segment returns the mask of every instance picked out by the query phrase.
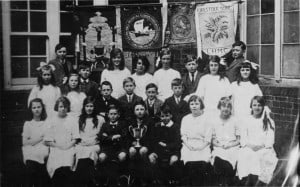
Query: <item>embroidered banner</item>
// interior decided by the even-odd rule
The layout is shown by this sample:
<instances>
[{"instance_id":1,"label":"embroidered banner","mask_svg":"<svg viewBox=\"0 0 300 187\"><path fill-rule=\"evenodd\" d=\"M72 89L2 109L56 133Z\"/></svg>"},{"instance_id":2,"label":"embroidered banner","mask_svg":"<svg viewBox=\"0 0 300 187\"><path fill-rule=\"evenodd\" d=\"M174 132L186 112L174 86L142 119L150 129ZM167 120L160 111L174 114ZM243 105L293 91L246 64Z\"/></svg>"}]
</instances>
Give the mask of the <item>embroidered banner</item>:
<instances>
[{"instance_id":1,"label":"embroidered banner","mask_svg":"<svg viewBox=\"0 0 300 187\"><path fill-rule=\"evenodd\" d=\"M121 20L122 40L123 50L137 50L135 51L144 50L153 50L161 48L162 42L162 27L161 8L161 4L156 6L143 6L135 7L137 6L121 7Z\"/></svg>"},{"instance_id":2,"label":"embroidered banner","mask_svg":"<svg viewBox=\"0 0 300 187\"><path fill-rule=\"evenodd\" d=\"M177 4L175 5L169 5L169 12L168 23L170 35L170 38L168 42L170 44L174 44L191 43L196 42L196 36L194 15L195 5L191 4Z\"/></svg>"},{"instance_id":3,"label":"embroidered banner","mask_svg":"<svg viewBox=\"0 0 300 187\"><path fill-rule=\"evenodd\" d=\"M201 51L209 55L216 55L221 56L227 53L231 50L231 46L234 42L235 38L237 23L237 18L238 4L235 0L234 2L210 3L197 5L195 13L195 17L196 27L198 55L201 57Z\"/></svg>"}]
</instances>

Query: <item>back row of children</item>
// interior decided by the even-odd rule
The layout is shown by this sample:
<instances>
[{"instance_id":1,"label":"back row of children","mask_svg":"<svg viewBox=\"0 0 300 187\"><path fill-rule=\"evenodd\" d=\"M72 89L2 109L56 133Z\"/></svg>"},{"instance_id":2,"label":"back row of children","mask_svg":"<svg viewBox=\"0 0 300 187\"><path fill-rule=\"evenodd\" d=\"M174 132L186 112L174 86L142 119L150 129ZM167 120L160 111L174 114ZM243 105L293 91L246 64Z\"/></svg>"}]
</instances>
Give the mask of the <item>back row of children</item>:
<instances>
[{"instance_id":1,"label":"back row of children","mask_svg":"<svg viewBox=\"0 0 300 187\"><path fill-rule=\"evenodd\" d=\"M30 102L34 98L41 98L44 104L51 125L68 123L68 120L61 120L61 116L72 116L72 121L79 115L79 132L74 125L66 125L65 130L71 132L72 136L61 136L59 132L52 133L51 138L40 137L38 142L45 141L50 146L50 153L47 164L50 176L55 176L55 171L59 176L52 178L53 184L63 181L70 172L69 167L74 165L71 161L71 156L65 152L53 151L51 152L52 148L60 147L64 150L71 147L78 149L77 158L87 158L84 165L76 159L76 165L79 170L92 172L77 172L79 176L86 176L81 180L89 178L94 175L93 169L87 169L87 165L92 165L91 161L97 161L99 150L94 147L94 152L85 149L87 145L94 145L100 143L100 148L99 162L104 163L107 158L119 162L130 160L134 162L123 164L121 168L131 168L137 178L147 179L154 178L159 179L158 172L153 171L157 165L162 165L159 152L163 150L171 154L166 157L170 166L180 160L184 161L187 170L188 176L192 176L196 173L204 173L194 168L202 168L210 172L209 165L198 163L199 159L208 162L207 158L211 156L209 149L211 143L205 137L205 128L198 128L199 124L206 124L195 119L199 115L193 115L193 101L199 101L199 114L205 113L208 119L217 119L219 112L217 108L221 98L231 95L230 112L236 118L245 119L250 116L250 104L253 96L262 95L257 83L258 81L255 70L249 62L240 63L237 73L237 81L230 84L220 67L220 59L216 56L210 57L206 74L202 76L197 71L197 64L194 57L188 58L186 64L188 72L181 81L179 72L170 68L171 54L169 50L162 50L161 55L162 68L155 73L151 82L151 75L146 73L150 63L142 57L136 58L136 73L129 77L125 71L123 54L118 48L111 52L111 70L103 70L99 95L97 84L88 79L90 68L83 65L79 67L79 75L70 73L68 80L60 89L55 86L52 66L43 66L38 81L39 85L33 89L28 100ZM141 140L142 147L132 149L129 142L137 142L132 136L133 130L129 130L129 126L140 127L143 121L149 121L150 125L146 123L147 133ZM157 134L169 140L178 150L170 151L165 141L158 141L158 145L154 144ZM171 177L162 177L172 184L178 182L181 169L171 169L175 174ZM61 163L51 162L52 158L64 157L68 162L67 168L57 168ZM160 128L159 132L155 127L172 126L176 127L170 138L169 132L165 133ZM186 139L184 134L185 124L193 124L193 120L196 126L186 128L192 135ZM185 158L186 151L202 151L205 147L207 154L187 154L187 158ZM133 90L142 90L145 86L144 95L138 96ZM115 121L122 121L120 127L113 129ZM57 142L66 142L71 139L67 146L56 145ZM59 108L59 102L62 108L66 114L60 115ZM119 172L113 172L107 175L113 178ZM185 181L192 181L200 177L189 177ZM64 137L64 140L57 140L52 136ZM123 95L116 100L112 95ZM25 135L25 124L23 138L33 139ZM198 141L207 142L199 147ZM59 98L62 92L67 98ZM105 148L105 144L117 146ZM78 124L77 119L69 124ZM143 167L143 163L152 166L150 167ZM120 91L120 81L124 91ZM144 118L147 113L147 120L139 120ZM85 95L96 97L95 100ZM228 137L221 137L221 142ZM104 119L96 115L102 114ZM58 113L52 111L55 107ZM237 148L237 142L232 144ZM123 147L116 152L117 147ZM105 164L99 164L105 169ZM194 94L200 96L195 99ZM115 107L109 108L112 103ZM137 151L140 157L136 158ZM142 171L146 168L151 171ZM88 133L82 137L83 132ZM183 99L186 95L187 102ZM106 169L100 171L112 171ZM257 172L252 174L259 176ZM107 126L103 125L106 120ZM264 113L262 109L260 116ZM192 115L191 119L186 117ZM65 162L63 158L59 161ZM223 163L222 168L227 165ZM232 168L236 166L231 163ZM102 130L108 131L99 133ZM99 137L95 139L97 133ZM259 145L253 143L250 145ZM152 150L161 150L156 152ZM194 166L200 164L199 167ZM213 145L216 146L213 140Z\"/></svg>"}]
</instances>

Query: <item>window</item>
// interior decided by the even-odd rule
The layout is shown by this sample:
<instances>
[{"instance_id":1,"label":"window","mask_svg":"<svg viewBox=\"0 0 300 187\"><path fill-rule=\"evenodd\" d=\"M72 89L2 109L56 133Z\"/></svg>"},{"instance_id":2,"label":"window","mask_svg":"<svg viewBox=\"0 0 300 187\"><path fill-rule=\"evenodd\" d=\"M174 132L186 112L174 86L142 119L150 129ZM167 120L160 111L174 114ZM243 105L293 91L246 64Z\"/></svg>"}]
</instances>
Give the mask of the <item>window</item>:
<instances>
[{"instance_id":1,"label":"window","mask_svg":"<svg viewBox=\"0 0 300 187\"><path fill-rule=\"evenodd\" d=\"M260 64L260 75L267 77L274 77L275 79L290 78L295 79L300 78L300 62L299 23L300 19L299 8L299 0L287 0L283 1L265 0L246 0L246 27L247 59Z\"/></svg>"}]
</instances>

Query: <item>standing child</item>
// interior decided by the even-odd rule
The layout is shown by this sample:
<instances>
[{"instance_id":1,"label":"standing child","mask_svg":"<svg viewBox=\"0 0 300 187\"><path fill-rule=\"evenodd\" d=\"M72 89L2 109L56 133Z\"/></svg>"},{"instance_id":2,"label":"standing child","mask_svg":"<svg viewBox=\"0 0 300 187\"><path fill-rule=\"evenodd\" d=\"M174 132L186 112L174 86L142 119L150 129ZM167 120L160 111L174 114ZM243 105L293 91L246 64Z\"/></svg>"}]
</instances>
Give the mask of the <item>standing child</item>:
<instances>
[{"instance_id":1,"label":"standing child","mask_svg":"<svg viewBox=\"0 0 300 187\"><path fill-rule=\"evenodd\" d=\"M125 67L125 63L124 56L122 50L118 48L113 48L110 54L110 62L108 68L103 71L101 77L101 83L104 81L108 81L111 83L114 90L113 89L112 95L113 97L118 98L124 94L125 94L125 90L124 92L122 85L122 82L125 78L130 76L131 74L129 70Z\"/></svg>"},{"instance_id":2,"label":"standing child","mask_svg":"<svg viewBox=\"0 0 300 187\"><path fill-rule=\"evenodd\" d=\"M158 87L153 83L151 83L146 86L146 92L147 98L145 101L146 106L146 110L148 114L148 116L154 120L154 121L158 121L159 120L160 110L163 104L163 102L159 99L157 97L158 91Z\"/></svg>"},{"instance_id":3,"label":"standing child","mask_svg":"<svg viewBox=\"0 0 300 187\"><path fill-rule=\"evenodd\" d=\"M180 73L177 71L171 68L172 64L172 57L171 50L168 48L163 48L160 53L160 57L162 65L162 68L156 71L154 74L153 79L154 77L154 82L158 87L159 92L158 94L158 98L162 100L163 102L164 100L172 95L171 83L173 79L177 78L181 78Z\"/></svg>"},{"instance_id":4,"label":"standing child","mask_svg":"<svg viewBox=\"0 0 300 187\"><path fill-rule=\"evenodd\" d=\"M197 89L200 78L203 75L197 70L198 66L198 65L196 57L188 54L184 62L187 73L183 75L182 79L183 81L184 91L183 96L185 96L195 92Z\"/></svg>"},{"instance_id":5,"label":"standing child","mask_svg":"<svg viewBox=\"0 0 300 187\"><path fill-rule=\"evenodd\" d=\"M28 186L46 186L49 181L49 179L45 165L45 161L49 153L49 149L46 145L45 147L43 139L46 133L46 129L45 121L47 117L44 105L40 98L35 98L29 102L29 109L31 116L31 121L26 121L23 128L22 138L23 142L23 148L22 146L23 156L24 162L26 166L26 171L28 175L27 179L28 181Z\"/></svg>"},{"instance_id":6,"label":"standing child","mask_svg":"<svg viewBox=\"0 0 300 187\"><path fill-rule=\"evenodd\" d=\"M242 180L242 185L247 186L262 186L268 184L271 180L278 160L275 152L273 146L274 145L275 127L274 121L270 118L270 112L267 106L265 106L265 99L261 96L254 96L250 103L251 109L251 116L245 117L242 122L243 126L241 129L241 149L238 155L238 159L237 170L239 178Z\"/></svg>"},{"instance_id":7,"label":"standing child","mask_svg":"<svg viewBox=\"0 0 300 187\"><path fill-rule=\"evenodd\" d=\"M53 116L51 119L47 120L49 129L44 139L47 145L50 146L50 153L48 159L47 165L47 169L49 174L52 179L52 186L68 186L72 184L72 178L73 174L72 169L74 165L75 161L75 146L76 142L80 139L79 130L76 119L72 116L67 113L70 111L70 101L65 97L60 97L55 104L55 111L57 111L57 115Z\"/></svg>"},{"instance_id":8,"label":"standing child","mask_svg":"<svg viewBox=\"0 0 300 187\"><path fill-rule=\"evenodd\" d=\"M95 98L98 94L98 84L89 78L91 73L90 66L86 64L82 64L79 66L79 70L80 80L79 89L80 91L85 93L87 96L91 96Z\"/></svg>"},{"instance_id":9,"label":"standing child","mask_svg":"<svg viewBox=\"0 0 300 187\"><path fill-rule=\"evenodd\" d=\"M211 156L211 150L210 148L212 136L212 130L205 117L203 114L204 105L200 97L193 94L189 99L188 103L191 113L187 115L182 119L180 132L182 141L181 158L185 165L185 176L184 181L186 181L187 185L199 185L209 186L211 177L211 166L210 162Z\"/></svg>"},{"instance_id":10,"label":"standing child","mask_svg":"<svg viewBox=\"0 0 300 187\"><path fill-rule=\"evenodd\" d=\"M249 116L251 112L250 103L252 98L257 95L257 96L261 96L263 95L261 90L258 84L258 79L256 71L257 70L252 67L252 64L248 61L244 61L246 62L241 62L239 66L237 68L237 81L231 83L231 88L233 104L233 112L236 117L242 118L245 116Z\"/></svg>"},{"instance_id":11,"label":"standing child","mask_svg":"<svg viewBox=\"0 0 300 187\"><path fill-rule=\"evenodd\" d=\"M135 56L137 57L133 58L133 68L135 71L135 73L131 76L135 81L136 85L135 92L137 95L141 97L145 100L146 98L145 89L146 85L153 82L153 76L147 72L149 68L149 62L146 56Z\"/></svg>"},{"instance_id":12,"label":"standing child","mask_svg":"<svg viewBox=\"0 0 300 187\"><path fill-rule=\"evenodd\" d=\"M213 147L212 155L213 157L213 164L216 177L216 185L223 186L233 185L233 179L235 175L235 168L237 160L237 155L239 150L240 134L239 125L234 117L231 116L232 106L231 100L227 97L224 97L219 101L218 108L220 112L218 117L211 119L212 132L213 140L212 139Z\"/></svg>"},{"instance_id":13,"label":"standing child","mask_svg":"<svg viewBox=\"0 0 300 187\"><path fill-rule=\"evenodd\" d=\"M132 110L133 112L133 106L136 105L134 104L143 100L140 96L137 96L134 92L136 86L135 83L134 79L130 77L128 77L124 79L123 83L123 87L126 93L125 95L121 96L118 100L120 101L122 109L124 112L124 116L126 120L130 120L133 116Z\"/></svg>"},{"instance_id":14,"label":"standing child","mask_svg":"<svg viewBox=\"0 0 300 187\"><path fill-rule=\"evenodd\" d=\"M99 138L101 146L101 151L99 155L99 159L100 163L99 165L101 173L103 178L108 178L111 185L116 185L121 174L124 173L125 167L125 163L127 155L126 152L126 142L127 126L124 122L120 120L120 113L118 108L114 105L110 105L108 112L108 120L103 126L99 135Z\"/></svg>"},{"instance_id":15,"label":"standing child","mask_svg":"<svg viewBox=\"0 0 300 187\"><path fill-rule=\"evenodd\" d=\"M178 78L177 78L173 80L172 79L171 86L173 92L173 96L167 98L164 104L164 105L168 105L171 110L172 116L173 116L172 120L177 124L180 124L183 117L190 112L189 108L188 103L184 100L182 95L184 90L182 80Z\"/></svg>"},{"instance_id":16,"label":"standing child","mask_svg":"<svg viewBox=\"0 0 300 187\"><path fill-rule=\"evenodd\" d=\"M72 73L68 78L67 82L62 89L63 95L65 95L69 100L71 104L70 109L70 115L75 115L73 116L77 117L80 115L83 104L83 100L86 98L86 94L85 93L80 91L79 88L79 75L74 73Z\"/></svg>"},{"instance_id":17,"label":"standing child","mask_svg":"<svg viewBox=\"0 0 300 187\"><path fill-rule=\"evenodd\" d=\"M152 166L154 175L153 177L160 180L164 180L167 184L174 185L178 184L181 176L180 171L183 168L180 168L180 153L181 145L180 128L179 124L175 124L171 119L172 118L171 109L166 105L164 105L161 110L160 115L161 122L156 123L153 132L154 139L153 144L153 152L149 154L149 159Z\"/></svg>"},{"instance_id":18,"label":"standing child","mask_svg":"<svg viewBox=\"0 0 300 187\"><path fill-rule=\"evenodd\" d=\"M67 61L66 57L67 53L67 50L65 46L61 44L57 44L55 47L56 58L48 62L50 63L47 64L55 66L54 67L54 75L56 83L56 85L60 87L61 86L65 83L66 83L68 77L74 70L71 62Z\"/></svg>"},{"instance_id":19,"label":"standing child","mask_svg":"<svg viewBox=\"0 0 300 187\"><path fill-rule=\"evenodd\" d=\"M100 151L99 142L97 139L97 136L102 126L105 121L103 117L97 115L97 112L94 97L89 96L83 100L83 106L81 114L79 117L79 124L80 142L75 146L76 154L76 161L77 165L76 170L76 178L81 186L87 185L87 186L91 185L95 177L95 167L98 160L98 155Z\"/></svg>"},{"instance_id":20,"label":"standing child","mask_svg":"<svg viewBox=\"0 0 300 187\"><path fill-rule=\"evenodd\" d=\"M61 92L59 87L56 86L53 71L50 65L44 65L43 66L39 68L39 72L37 80L38 83L31 91L28 98L28 106L30 102L30 101L35 98L41 98L45 104L45 109L48 116L50 117L53 115L54 111L54 104L57 99L61 96Z\"/></svg>"}]
</instances>

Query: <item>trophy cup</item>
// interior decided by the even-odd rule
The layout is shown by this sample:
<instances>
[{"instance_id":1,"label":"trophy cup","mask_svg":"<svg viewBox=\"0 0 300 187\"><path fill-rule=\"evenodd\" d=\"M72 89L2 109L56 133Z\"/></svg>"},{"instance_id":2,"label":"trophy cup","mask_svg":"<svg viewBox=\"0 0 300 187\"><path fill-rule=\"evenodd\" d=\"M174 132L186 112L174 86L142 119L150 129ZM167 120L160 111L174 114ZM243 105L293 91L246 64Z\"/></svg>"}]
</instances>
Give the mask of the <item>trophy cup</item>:
<instances>
[{"instance_id":1,"label":"trophy cup","mask_svg":"<svg viewBox=\"0 0 300 187\"><path fill-rule=\"evenodd\" d=\"M140 148L141 147L140 140L145 134L147 130L147 127L145 126L139 127L141 126L135 127L129 126L129 131L131 135L135 140L136 138L136 142L137 142L135 146L136 148Z\"/></svg>"}]
</instances>

